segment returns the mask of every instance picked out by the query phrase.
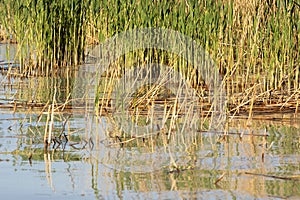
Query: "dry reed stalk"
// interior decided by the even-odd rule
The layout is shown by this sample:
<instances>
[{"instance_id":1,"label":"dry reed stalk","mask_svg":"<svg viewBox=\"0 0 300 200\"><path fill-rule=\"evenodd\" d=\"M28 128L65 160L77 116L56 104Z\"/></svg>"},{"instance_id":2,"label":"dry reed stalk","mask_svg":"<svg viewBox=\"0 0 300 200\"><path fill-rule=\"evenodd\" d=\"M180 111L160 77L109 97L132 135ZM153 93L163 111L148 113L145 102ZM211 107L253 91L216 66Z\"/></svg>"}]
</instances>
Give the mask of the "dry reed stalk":
<instances>
[{"instance_id":1,"label":"dry reed stalk","mask_svg":"<svg viewBox=\"0 0 300 200\"><path fill-rule=\"evenodd\" d=\"M215 185L219 183L224 177L226 174L226 172L225 172L218 178L217 179L214 183Z\"/></svg>"},{"instance_id":2,"label":"dry reed stalk","mask_svg":"<svg viewBox=\"0 0 300 200\"><path fill-rule=\"evenodd\" d=\"M50 113L51 105L48 106L47 118L45 127L44 140L44 151L47 151L48 150L48 146L51 144L48 144L47 138L48 132L48 126L50 118Z\"/></svg>"},{"instance_id":3,"label":"dry reed stalk","mask_svg":"<svg viewBox=\"0 0 300 200\"><path fill-rule=\"evenodd\" d=\"M52 131L54 124L54 114L55 106L56 98L56 94L57 90L55 86L54 88L54 92L52 101L51 110L51 116L49 125L48 138L47 142L48 146L48 149L51 143L52 135Z\"/></svg>"},{"instance_id":4,"label":"dry reed stalk","mask_svg":"<svg viewBox=\"0 0 300 200\"><path fill-rule=\"evenodd\" d=\"M171 67L170 70L167 71L160 75L161 77L159 80L159 82L153 83L152 83L151 87L147 90L145 94L142 94L142 96L138 96L140 95L138 94L137 93L138 99L133 105L132 101L129 103L135 107L137 106L135 105L139 105L143 102L146 101L149 103L153 100L163 86L168 83L168 76L171 72ZM138 78L137 76L134 82L136 82ZM148 80L146 79L143 81L145 82ZM127 99L130 94L129 94L126 97Z\"/></svg>"},{"instance_id":5,"label":"dry reed stalk","mask_svg":"<svg viewBox=\"0 0 300 200\"><path fill-rule=\"evenodd\" d=\"M96 115L98 116L102 116L102 113L105 107L108 107L109 103L111 99L110 98L113 86L113 85L115 82L115 80L117 72L116 70L113 70L113 72L112 76L107 76L105 77L105 81L103 93L104 94L108 95L105 98L104 96L100 97L100 93L99 89L95 90L97 91L96 98ZM100 84L100 79L98 82L98 88ZM99 104L101 101L101 105L99 109ZM99 114L99 110L100 108L100 112Z\"/></svg>"},{"instance_id":6,"label":"dry reed stalk","mask_svg":"<svg viewBox=\"0 0 300 200\"><path fill-rule=\"evenodd\" d=\"M242 106L244 106L251 102L252 98L246 101L244 101L245 100L250 96L250 93L248 93L243 99L243 101L244 102L242 102L238 105L230 110L229 112L234 112L233 115L233 116L236 115L236 114ZM261 93L256 96L256 98L262 97L263 96L269 92L270 91L266 91L266 92Z\"/></svg>"},{"instance_id":7,"label":"dry reed stalk","mask_svg":"<svg viewBox=\"0 0 300 200\"><path fill-rule=\"evenodd\" d=\"M256 97L257 99L256 92L256 88L257 84L255 84L252 91L252 96L251 94L252 98L251 96L250 106L248 118L248 120L251 120L253 115L253 107Z\"/></svg>"},{"instance_id":8,"label":"dry reed stalk","mask_svg":"<svg viewBox=\"0 0 300 200\"><path fill-rule=\"evenodd\" d=\"M47 101L47 102L39 113L37 119L37 123L39 123L42 118L43 114L45 110L48 106L49 105L49 101Z\"/></svg>"},{"instance_id":9,"label":"dry reed stalk","mask_svg":"<svg viewBox=\"0 0 300 200\"><path fill-rule=\"evenodd\" d=\"M178 115L176 113L178 101L176 99L173 107L172 105L172 113L170 122L170 126L168 132L168 138L166 139L170 140L171 134L173 132L174 132L176 126L175 126L177 118L178 118Z\"/></svg>"},{"instance_id":10,"label":"dry reed stalk","mask_svg":"<svg viewBox=\"0 0 300 200\"><path fill-rule=\"evenodd\" d=\"M294 91L294 93L289 96L283 104L281 108L279 109L281 109L295 96L299 94L300 94L300 87ZM295 104L298 105L298 102ZM297 111L297 108L296 109Z\"/></svg>"}]
</instances>

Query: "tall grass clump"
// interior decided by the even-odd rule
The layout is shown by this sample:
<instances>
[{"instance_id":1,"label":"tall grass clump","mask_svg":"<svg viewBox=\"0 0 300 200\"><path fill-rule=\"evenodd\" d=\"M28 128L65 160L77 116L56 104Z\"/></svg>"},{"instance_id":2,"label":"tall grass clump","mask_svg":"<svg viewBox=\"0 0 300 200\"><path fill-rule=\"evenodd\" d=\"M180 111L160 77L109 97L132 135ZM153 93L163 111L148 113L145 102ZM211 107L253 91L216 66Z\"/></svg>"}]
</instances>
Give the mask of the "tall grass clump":
<instances>
[{"instance_id":1,"label":"tall grass clump","mask_svg":"<svg viewBox=\"0 0 300 200\"><path fill-rule=\"evenodd\" d=\"M22 65L21 72L28 73L38 72L46 75L52 73L56 68L60 68L65 66L76 65L84 61L84 57L86 34L86 16L89 12L88 6L90 1L72 0L26 0L8 1L4 0L1 4L2 14L6 17L2 17L2 23L18 44L18 57Z\"/></svg>"}]
</instances>

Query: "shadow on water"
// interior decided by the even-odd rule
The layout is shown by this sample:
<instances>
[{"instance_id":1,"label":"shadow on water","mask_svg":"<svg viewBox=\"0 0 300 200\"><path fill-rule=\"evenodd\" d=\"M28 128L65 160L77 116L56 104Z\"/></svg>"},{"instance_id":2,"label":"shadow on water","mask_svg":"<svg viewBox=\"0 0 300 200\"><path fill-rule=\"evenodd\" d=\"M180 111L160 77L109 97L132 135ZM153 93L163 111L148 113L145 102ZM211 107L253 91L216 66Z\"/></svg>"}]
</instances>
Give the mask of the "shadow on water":
<instances>
[{"instance_id":1,"label":"shadow on water","mask_svg":"<svg viewBox=\"0 0 300 200\"><path fill-rule=\"evenodd\" d=\"M206 132L199 128L178 129L176 123L172 129L171 117L163 119L159 117L156 119L164 122L167 128L163 129L147 122L147 114L138 120L133 116L125 120L132 120L129 127L124 128L124 118L114 115L114 107L108 107L97 117L92 114L93 83L87 84L85 78L89 73L92 77L95 73L88 70L83 76L79 73L69 77L48 78L44 77L27 78L15 76L8 77L5 72L0 75L1 86L0 91L0 155L1 177L0 181L1 197L6 199L19 197L35 199L48 198L64 198L68 197L77 199L86 198L139 198L144 199L197 198L201 199L214 198L230 199L241 198L300 198L299 182L300 178L300 117L293 114L282 114L263 116L254 116L251 122L241 117L230 121L227 135ZM56 107L60 107L54 113L51 145L47 152L44 148L44 137L49 115L48 108L52 103L54 93L56 93ZM161 96L158 89L156 111L165 113L175 105L160 104ZM135 124L144 127L142 135L126 134ZM122 93L123 89L118 89L111 95L118 98L118 91ZM69 99L77 99L76 103L64 104ZM145 95L140 90L132 95ZM160 87L165 95L168 87ZM169 86L170 95L164 98L172 98L173 94ZM81 66L85 69L93 66ZM180 126L187 122L181 121ZM143 82L142 87L148 87ZM119 104L112 101L112 105Z\"/></svg>"}]
</instances>

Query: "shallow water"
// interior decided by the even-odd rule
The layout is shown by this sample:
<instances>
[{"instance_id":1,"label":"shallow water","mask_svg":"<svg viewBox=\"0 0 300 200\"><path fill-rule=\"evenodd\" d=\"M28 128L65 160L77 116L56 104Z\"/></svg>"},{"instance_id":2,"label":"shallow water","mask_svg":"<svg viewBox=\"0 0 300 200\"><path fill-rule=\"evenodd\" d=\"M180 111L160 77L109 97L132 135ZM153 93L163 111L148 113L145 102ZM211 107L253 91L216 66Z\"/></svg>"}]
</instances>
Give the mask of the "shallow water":
<instances>
[{"instance_id":1,"label":"shallow water","mask_svg":"<svg viewBox=\"0 0 300 200\"><path fill-rule=\"evenodd\" d=\"M55 151L44 153L39 128L44 127L43 123L29 123L32 116L1 110L0 129L0 135L1 139L0 150L1 179L0 184L2 199L14 199L19 197L28 199L55 198L73 198L77 199L86 198L92 199L97 198L113 199L118 198L149 198L153 199L186 198L225 198L229 199L242 198L285 198L289 197L300 198L299 179L300 169L299 165L300 161L300 129L270 123L269 134L265 142L263 137L245 135L241 138L237 135L231 135L225 140L216 141L216 137L207 133L199 136L197 143L186 147L181 147L176 151L170 147L172 153L158 145L153 149L145 144L144 146L108 146L100 127L97 131L96 126L103 126L94 124L91 132L86 131L86 124L91 122L86 122L80 117L73 117L70 121L66 132L72 137L64 150L60 147ZM177 160L177 164L181 166L183 170L176 172L170 172L170 163L171 157ZM77 142L75 147L82 148L90 136L95 143L93 149L89 144L83 149L73 148L70 144ZM215 184L216 180L225 172L224 178ZM290 180L279 179L283 177L296 177ZM251 128L256 134L263 130ZM264 142L268 144L267 149L261 147ZM262 175L273 175L277 177L268 177ZM80 130L73 134L73 130ZM31 121L35 120L33 115Z\"/></svg>"},{"instance_id":2,"label":"shallow water","mask_svg":"<svg viewBox=\"0 0 300 200\"><path fill-rule=\"evenodd\" d=\"M20 108L8 107L13 100L28 102L36 101L46 103L54 94L54 86L58 88L57 99L62 101L67 98L70 83L85 81L78 76L74 82L67 78L49 79L43 77L28 79L15 77L7 78L4 73L0 75L0 168L0 191L2 199L61 199L65 198L80 199L188 199L286 199L300 199L300 116L289 114L275 114L270 117L275 120L264 120L271 116L258 116L261 119L249 121L241 119L235 119L230 122L229 136L222 138L217 133L188 131L170 138L172 142L165 144L163 136L157 138L153 137L143 140L136 140L120 145L119 141L107 138L107 128L114 123L114 118L110 116L95 117L88 112L77 112L68 111L55 113L53 135L58 137L63 133L67 134L68 142L63 137L61 146L51 146L50 151L44 151L44 136L47 118L47 113L42 112L42 108ZM76 94L83 94L84 88L79 88ZM175 162L178 168L173 168Z\"/></svg>"}]
</instances>

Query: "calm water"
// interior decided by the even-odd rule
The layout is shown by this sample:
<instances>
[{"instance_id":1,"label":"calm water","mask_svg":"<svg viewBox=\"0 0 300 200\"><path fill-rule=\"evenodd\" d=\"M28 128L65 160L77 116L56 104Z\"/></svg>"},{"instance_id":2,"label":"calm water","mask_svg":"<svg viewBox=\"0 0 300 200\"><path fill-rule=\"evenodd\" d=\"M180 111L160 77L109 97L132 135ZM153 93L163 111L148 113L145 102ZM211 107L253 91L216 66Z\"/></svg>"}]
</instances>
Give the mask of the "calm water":
<instances>
[{"instance_id":1,"label":"calm water","mask_svg":"<svg viewBox=\"0 0 300 200\"><path fill-rule=\"evenodd\" d=\"M213 133L187 132L166 145L159 139L154 143L150 140L140 140L129 142L124 145L114 144L119 141L107 139L107 128L114 122L110 116L96 118L87 112L69 112L55 114L53 135L57 137L62 133L66 134L69 140L64 142L58 147L51 148L48 152L44 152L44 134L48 115L40 108L36 109L8 108L12 100L37 100L45 103L53 94L54 85L58 88L57 99L65 99L70 82L63 78L49 80L45 78L26 79L16 78L6 78L5 73L0 75L0 184L1 199L64 199L68 198L77 199L227 199L300 199L300 116L278 114L271 116L276 121L268 120L253 120L250 125L246 120L233 120L230 124L230 135L226 138L222 138ZM174 170L174 161L180 170ZM217 182L222 175L224 177Z\"/></svg>"},{"instance_id":2,"label":"calm water","mask_svg":"<svg viewBox=\"0 0 300 200\"><path fill-rule=\"evenodd\" d=\"M261 137L243 136L242 140L237 136L233 135L224 140L218 141L215 136L208 134L199 135L197 144L181 147L177 149L170 147L172 153L157 144L152 150L150 146L109 146L105 138L105 134L101 132L102 125L90 125L94 128L90 132L86 126L90 121L86 122L83 118L71 118L66 132L71 138L64 151L61 147L54 151L43 153L42 132L43 123L36 124L33 116L14 113L2 109L0 120L0 153L1 177L0 181L1 199L15 199L19 197L27 199L58 198L92 199L147 198L155 199L184 198L225 198L229 199L242 198L276 198L280 199L289 197L300 198L299 176L300 172L300 147L299 143L300 137L299 129L283 125L270 125L269 136L266 141ZM193 168L178 172L170 173L170 162L172 156L182 167L193 166ZM246 174L253 173L283 177L298 176L296 180L285 180L270 177ZM93 149L86 141L93 137L94 145ZM215 185L215 181L225 172L224 178ZM265 141L269 144L265 151L262 146ZM250 128L256 133L264 131ZM76 144L74 149L70 144ZM94 126L100 126L99 130ZM61 125L57 124L58 130ZM264 151L264 158L261 157Z\"/></svg>"}]
</instances>

